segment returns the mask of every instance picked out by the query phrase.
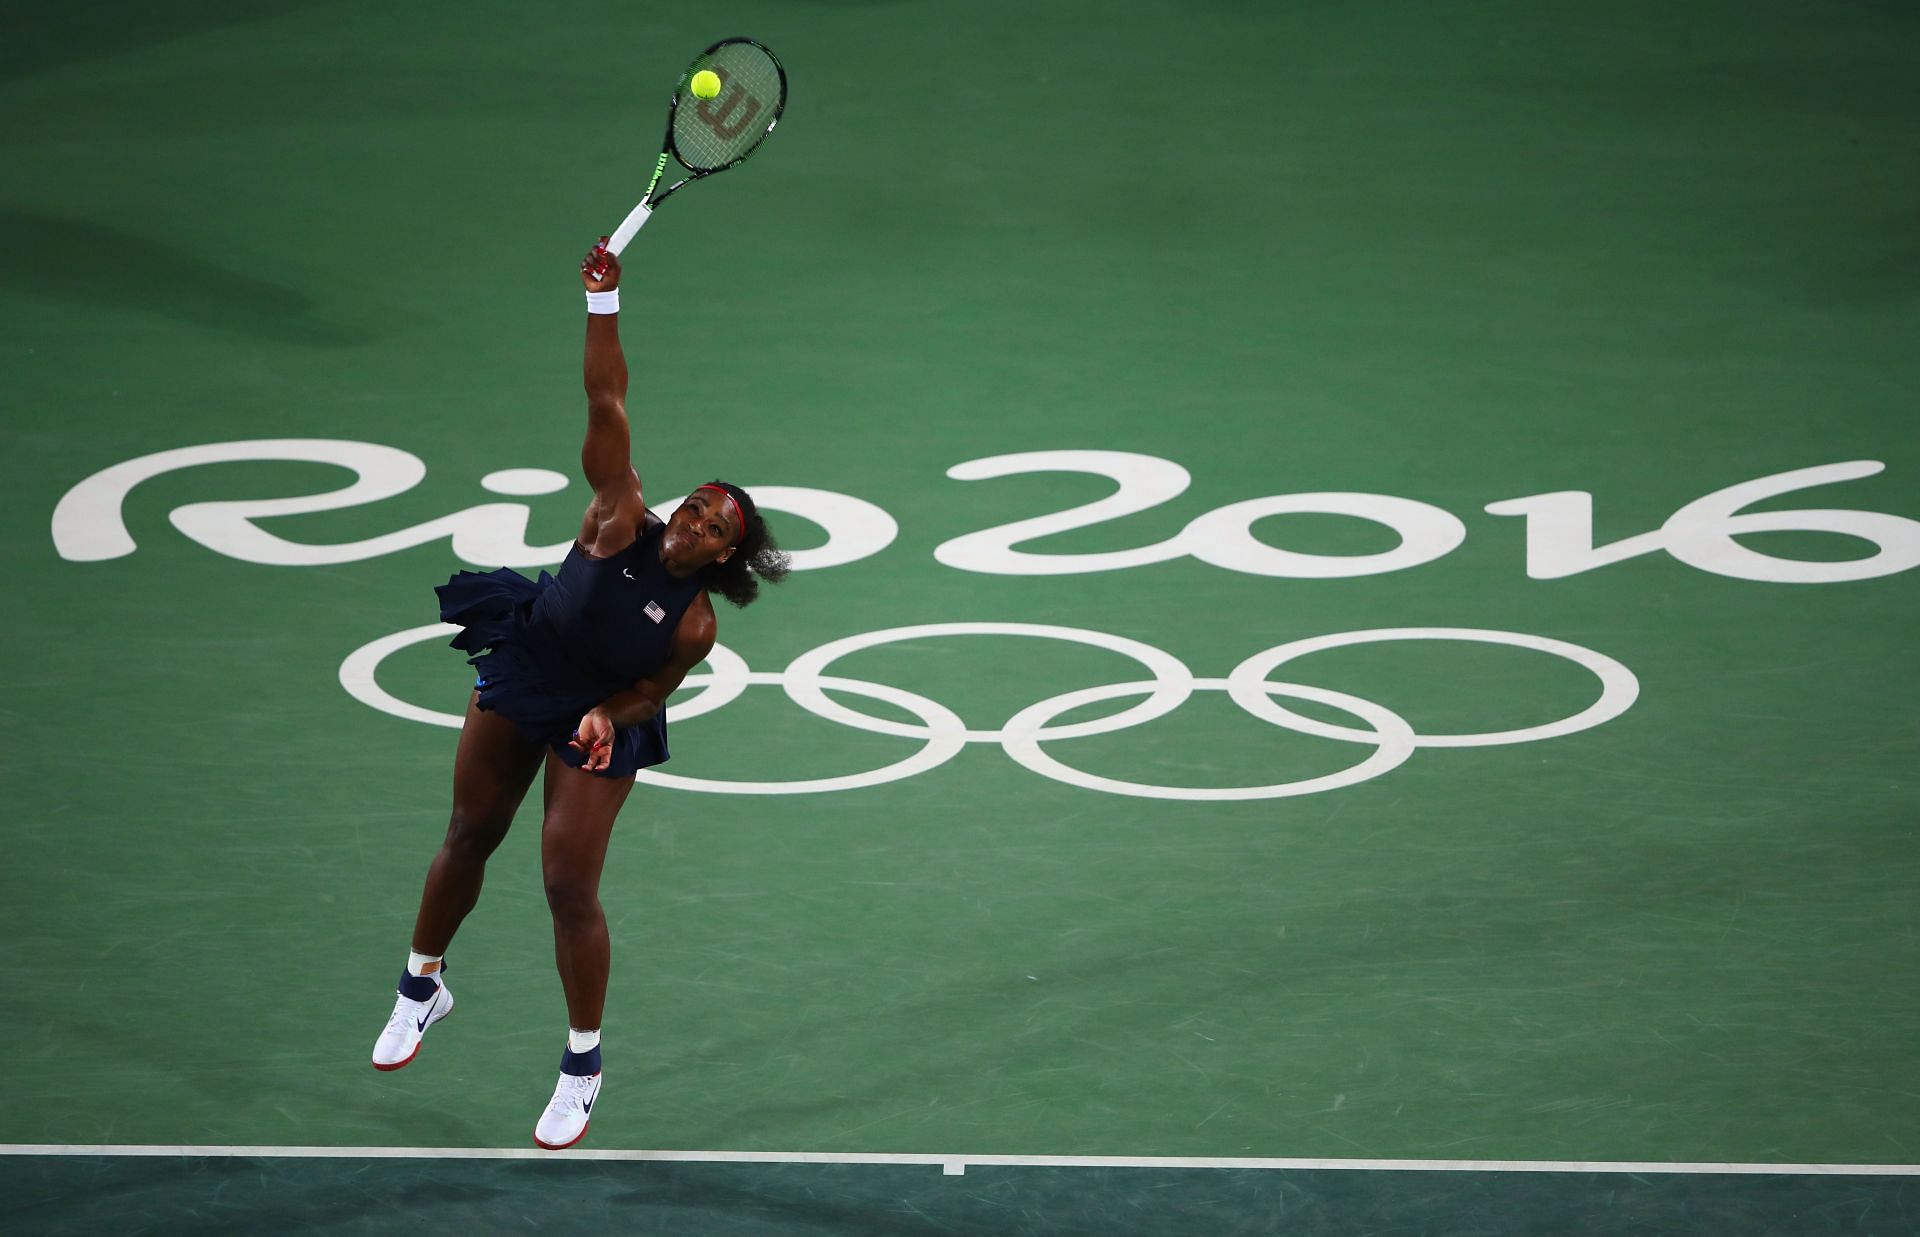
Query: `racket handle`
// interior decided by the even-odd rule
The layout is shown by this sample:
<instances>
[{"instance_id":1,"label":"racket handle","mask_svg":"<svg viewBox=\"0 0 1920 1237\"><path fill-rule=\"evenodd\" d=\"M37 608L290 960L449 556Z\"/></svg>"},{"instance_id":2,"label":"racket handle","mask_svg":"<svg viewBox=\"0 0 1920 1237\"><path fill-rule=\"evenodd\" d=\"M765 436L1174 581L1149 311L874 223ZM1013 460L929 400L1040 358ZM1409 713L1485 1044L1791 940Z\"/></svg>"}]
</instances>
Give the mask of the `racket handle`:
<instances>
[{"instance_id":1,"label":"racket handle","mask_svg":"<svg viewBox=\"0 0 1920 1237\"><path fill-rule=\"evenodd\" d=\"M617 257L624 249L650 217L653 209L644 201L635 206L611 236L607 245L607 250Z\"/></svg>"}]
</instances>

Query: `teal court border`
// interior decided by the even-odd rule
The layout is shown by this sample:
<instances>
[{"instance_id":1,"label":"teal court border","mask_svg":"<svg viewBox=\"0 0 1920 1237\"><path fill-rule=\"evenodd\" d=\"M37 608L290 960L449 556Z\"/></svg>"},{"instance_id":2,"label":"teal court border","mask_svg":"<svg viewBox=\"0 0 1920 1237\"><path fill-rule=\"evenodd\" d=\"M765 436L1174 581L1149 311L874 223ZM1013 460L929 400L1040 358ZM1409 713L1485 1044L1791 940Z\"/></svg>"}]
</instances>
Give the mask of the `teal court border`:
<instances>
[{"instance_id":1,"label":"teal court border","mask_svg":"<svg viewBox=\"0 0 1920 1237\"><path fill-rule=\"evenodd\" d=\"M0 1228L54 1237L107 1231L159 1235L230 1231L365 1233L576 1231L653 1231L729 1237L830 1233L837 1237L932 1237L944 1234L1224 1237L1281 1233L1306 1237L1532 1237L1544 1233L1781 1237L1909 1237L1920 1228L1920 1165L1227 1157L1223 1158L593 1149L554 1153L531 1148L0 1144Z\"/></svg>"}]
</instances>

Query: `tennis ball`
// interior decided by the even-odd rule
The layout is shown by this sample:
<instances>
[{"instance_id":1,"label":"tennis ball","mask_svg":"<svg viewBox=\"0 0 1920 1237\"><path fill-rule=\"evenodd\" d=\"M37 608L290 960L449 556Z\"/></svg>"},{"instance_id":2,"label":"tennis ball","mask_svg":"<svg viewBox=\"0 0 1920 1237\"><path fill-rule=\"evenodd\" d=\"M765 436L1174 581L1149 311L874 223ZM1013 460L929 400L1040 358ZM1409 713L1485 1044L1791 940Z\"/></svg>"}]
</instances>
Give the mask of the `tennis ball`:
<instances>
[{"instance_id":1,"label":"tennis ball","mask_svg":"<svg viewBox=\"0 0 1920 1237\"><path fill-rule=\"evenodd\" d=\"M699 98L706 99L714 98L720 93L722 82L719 76L711 70L701 70L693 75L690 82L691 93Z\"/></svg>"}]
</instances>

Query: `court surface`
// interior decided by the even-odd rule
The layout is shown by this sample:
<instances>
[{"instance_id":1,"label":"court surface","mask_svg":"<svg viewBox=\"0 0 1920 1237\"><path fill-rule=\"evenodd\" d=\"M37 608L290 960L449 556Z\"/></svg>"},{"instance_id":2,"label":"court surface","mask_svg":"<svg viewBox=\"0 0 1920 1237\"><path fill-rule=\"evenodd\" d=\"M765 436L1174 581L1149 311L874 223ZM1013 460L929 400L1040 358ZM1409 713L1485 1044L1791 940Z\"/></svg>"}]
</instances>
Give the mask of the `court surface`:
<instances>
[{"instance_id":1,"label":"court surface","mask_svg":"<svg viewBox=\"0 0 1920 1237\"><path fill-rule=\"evenodd\" d=\"M1137 4L745 3L714 11L480 3L446 11L342 2L15 8L0 47L0 633L0 1230L12 1233L597 1229L697 1233L1920 1233L1920 776L1920 434L1920 16L1894 4ZM556 565L582 511L579 254L644 187L673 75L707 41L740 32L776 47L794 81L786 119L750 163L668 201L627 254L623 320L638 468L660 504L719 474L755 490L804 569L750 610L721 612L720 650L672 709L674 758L623 812L602 889L614 940L604 1092L582 1155L537 1156L529 1141L566 1029L528 805L448 959L459 1008L398 1075L367 1068L447 802L467 668L437 627L431 587L457 568Z\"/></svg>"}]
</instances>

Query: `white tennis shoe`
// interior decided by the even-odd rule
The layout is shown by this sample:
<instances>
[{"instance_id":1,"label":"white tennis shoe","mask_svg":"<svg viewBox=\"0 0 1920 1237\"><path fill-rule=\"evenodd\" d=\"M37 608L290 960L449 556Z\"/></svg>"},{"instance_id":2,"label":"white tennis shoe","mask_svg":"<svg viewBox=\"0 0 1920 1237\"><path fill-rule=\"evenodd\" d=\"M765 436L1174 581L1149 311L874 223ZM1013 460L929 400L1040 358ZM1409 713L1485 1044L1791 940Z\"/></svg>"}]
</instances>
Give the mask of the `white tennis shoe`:
<instances>
[{"instance_id":1,"label":"white tennis shoe","mask_svg":"<svg viewBox=\"0 0 1920 1237\"><path fill-rule=\"evenodd\" d=\"M601 1088L602 1074L597 1071L589 1075L561 1074L553 1096L537 1124L534 1137L538 1146L549 1150L564 1149L579 1141L587 1131L590 1116Z\"/></svg>"},{"instance_id":2,"label":"white tennis shoe","mask_svg":"<svg viewBox=\"0 0 1920 1237\"><path fill-rule=\"evenodd\" d=\"M385 1071L397 1070L408 1064L417 1053L426 1029L449 1014L454 1007L454 999L443 979L403 975L393 1011L372 1052L372 1064L377 1069ZM418 992L425 982L435 985L431 994L422 999L410 999L408 989Z\"/></svg>"}]
</instances>

